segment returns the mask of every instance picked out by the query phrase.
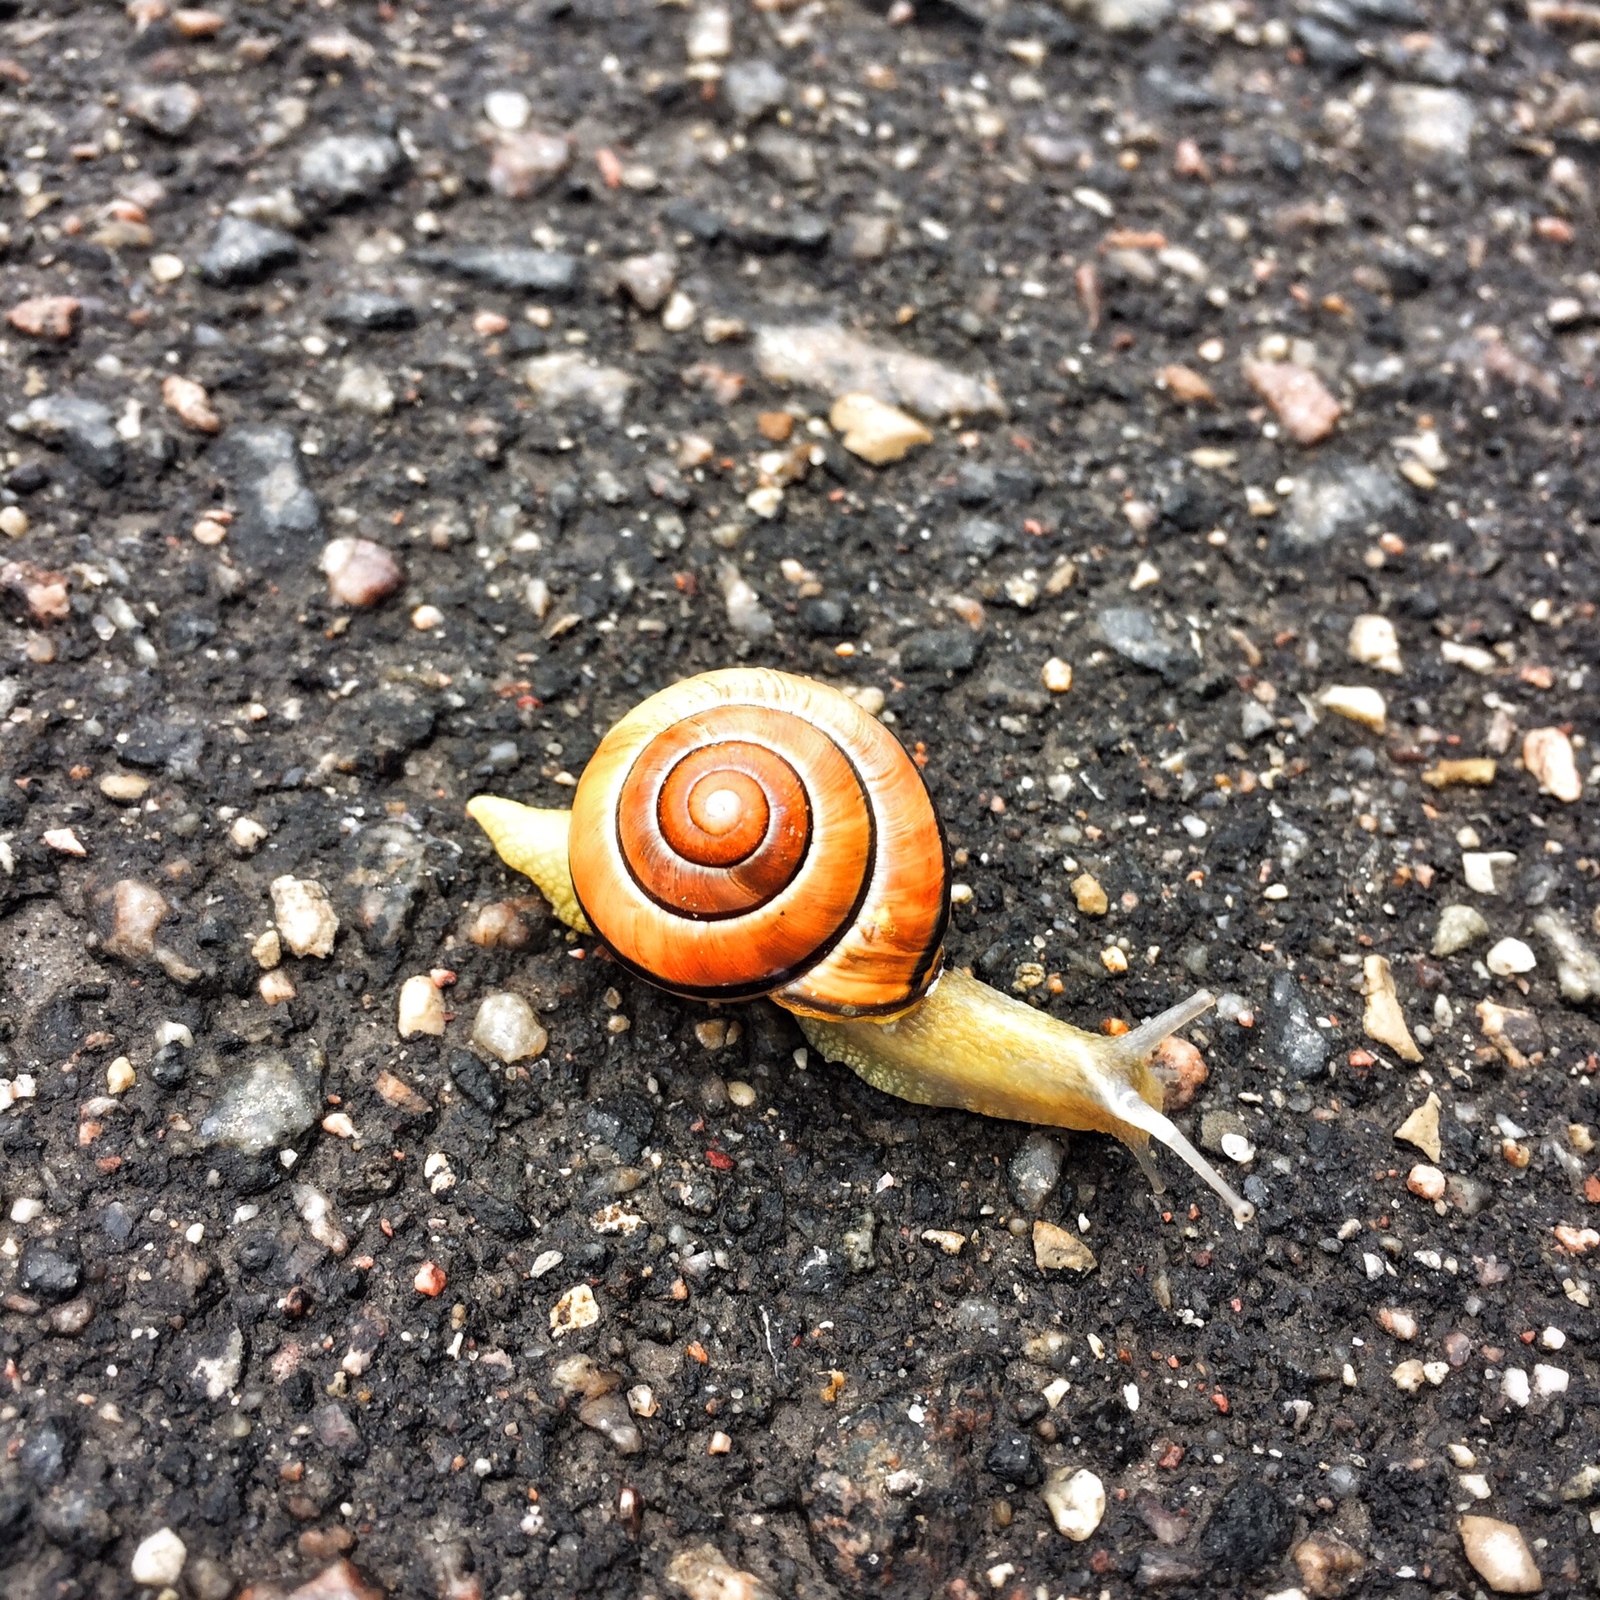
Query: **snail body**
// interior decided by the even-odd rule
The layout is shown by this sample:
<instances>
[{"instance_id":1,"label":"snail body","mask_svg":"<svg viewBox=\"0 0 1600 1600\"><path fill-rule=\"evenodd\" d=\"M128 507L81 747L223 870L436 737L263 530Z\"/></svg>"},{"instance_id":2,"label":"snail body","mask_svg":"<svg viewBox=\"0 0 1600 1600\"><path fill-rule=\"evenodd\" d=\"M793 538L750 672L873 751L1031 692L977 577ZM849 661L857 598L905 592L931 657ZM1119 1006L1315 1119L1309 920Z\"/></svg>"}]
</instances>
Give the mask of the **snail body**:
<instances>
[{"instance_id":1,"label":"snail body","mask_svg":"<svg viewBox=\"0 0 1600 1600\"><path fill-rule=\"evenodd\" d=\"M794 1013L812 1046L883 1091L910 1101L1115 1136L1132 1150L1160 1192L1147 1149L1151 1137L1166 1145L1218 1192L1240 1223L1254 1214L1161 1111L1161 1091L1147 1065L1159 1042L1213 1004L1204 991L1128 1033L1110 1038L1075 1028L941 964L949 911L949 872L943 833L920 773L892 734L845 695L811 680L766 669L729 669L689 678L649 698L610 729L584 770L569 813L480 795L467 808L507 864L531 878L569 927L601 936L619 962L659 986L694 999L729 1000L765 995Z\"/></svg>"}]
</instances>

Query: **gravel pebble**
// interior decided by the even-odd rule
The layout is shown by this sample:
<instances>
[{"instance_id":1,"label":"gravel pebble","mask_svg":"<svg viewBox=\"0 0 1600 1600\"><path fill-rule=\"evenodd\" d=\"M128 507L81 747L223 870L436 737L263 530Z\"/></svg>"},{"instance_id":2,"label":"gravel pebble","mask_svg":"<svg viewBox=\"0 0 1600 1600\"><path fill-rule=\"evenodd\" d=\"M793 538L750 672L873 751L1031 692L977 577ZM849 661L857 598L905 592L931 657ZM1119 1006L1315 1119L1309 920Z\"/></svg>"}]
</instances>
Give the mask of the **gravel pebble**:
<instances>
[{"instance_id":1,"label":"gravel pebble","mask_svg":"<svg viewBox=\"0 0 1600 1600\"><path fill-rule=\"evenodd\" d=\"M427 974L409 976L401 986L398 999L397 1028L401 1039L409 1039L418 1035L441 1036L445 1030L447 1018L440 989Z\"/></svg>"},{"instance_id":2,"label":"gravel pebble","mask_svg":"<svg viewBox=\"0 0 1600 1600\"><path fill-rule=\"evenodd\" d=\"M520 995L502 992L486 996L480 1004L472 1028L472 1041L495 1058L507 1064L536 1057L544 1051L548 1040L548 1033L538 1022L531 1005Z\"/></svg>"},{"instance_id":3,"label":"gravel pebble","mask_svg":"<svg viewBox=\"0 0 1600 1600\"><path fill-rule=\"evenodd\" d=\"M130 1575L135 1583L159 1587L175 1585L183 1572L187 1557L186 1547L182 1539L169 1528L163 1527L142 1539L136 1548L130 1563Z\"/></svg>"},{"instance_id":4,"label":"gravel pebble","mask_svg":"<svg viewBox=\"0 0 1600 1600\"><path fill-rule=\"evenodd\" d=\"M332 953L339 922L325 889L316 881L284 875L273 880L270 886L278 932L295 956L328 957Z\"/></svg>"},{"instance_id":5,"label":"gravel pebble","mask_svg":"<svg viewBox=\"0 0 1600 1600\"><path fill-rule=\"evenodd\" d=\"M340 536L324 546L318 564L328 579L329 598L336 604L365 609L379 605L400 588L404 581L404 574L396 558L385 546L364 538Z\"/></svg>"},{"instance_id":6,"label":"gravel pebble","mask_svg":"<svg viewBox=\"0 0 1600 1600\"><path fill-rule=\"evenodd\" d=\"M800 386L834 396L861 392L889 406L901 406L923 417L1003 415L1006 407L992 381L967 375L931 359L872 344L828 323L796 326L775 325L757 329L754 342L755 362L764 377L781 384Z\"/></svg>"},{"instance_id":7,"label":"gravel pebble","mask_svg":"<svg viewBox=\"0 0 1600 1600\"><path fill-rule=\"evenodd\" d=\"M397 140L382 135L329 135L310 146L302 155L297 166L297 185L302 192L327 206L342 207L370 199L397 180L405 166L405 156Z\"/></svg>"},{"instance_id":8,"label":"gravel pebble","mask_svg":"<svg viewBox=\"0 0 1600 1600\"><path fill-rule=\"evenodd\" d=\"M1365 686L1333 685L1323 689L1316 697L1317 704L1339 716L1356 722L1381 736L1386 730L1387 706L1381 691Z\"/></svg>"},{"instance_id":9,"label":"gravel pebble","mask_svg":"<svg viewBox=\"0 0 1600 1600\"><path fill-rule=\"evenodd\" d=\"M211 242L197 262L199 273L206 282L221 287L236 288L258 284L280 269L295 264L300 257L300 247L292 236L278 228L267 226L236 216L227 216L219 223Z\"/></svg>"},{"instance_id":10,"label":"gravel pebble","mask_svg":"<svg viewBox=\"0 0 1600 1600\"><path fill-rule=\"evenodd\" d=\"M829 419L831 426L840 433L844 448L875 465L881 465L901 460L914 447L931 443L933 436L926 427L904 412L865 393L846 393L834 402Z\"/></svg>"},{"instance_id":11,"label":"gravel pebble","mask_svg":"<svg viewBox=\"0 0 1600 1600\"><path fill-rule=\"evenodd\" d=\"M1583 784L1577 772L1572 744L1566 733L1559 728L1547 727L1528 731L1523 740L1523 761L1528 770L1537 779L1541 791L1569 804L1577 802L1582 796Z\"/></svg>"},{"instance_id":12,"label":"gravel pebble","mask_svg":"<svg viewBox=\"0 0 1600 1600\"><path fill-rule=\"evenodd\" d=\"M1436 1164L1440 1158L1442 1149L1439 1130L1439 1115L1441 1104L1437 1094L1430 1092L1425 1102L1410 1113L1395 1131L1393 1138L1412 1144L1420 1149Z\"/></svg>"},{"instance_id":13,"label":"gravel pebble","mask_svg":"<svg viewBox=\"0 0 1600 1600\"><path fill-rule=\"evenodd\" d=\"M1042 1497L1058 1532L1068 1539L1081 1543L1092 1537L1104 1518L1107 1503L1103 1483L1095 1473L1086 1468L1058 1467L1049 1474L1042 1491Z\"/></svg>"},{"instance_id":14,"label":"gravel pebble","mask_svg":"<svg viewBox=\"0 0 1600 1600\"><path fill-rule=\"evenodd\" d=\"M1518 939L1508 937L1500 940L1491 947L1484 959L1489 971L1500 977L1512 977L1532 970L1536 964L1534 953L1526 943Z\"/></svg>"},{"instance_id":15,"label":"gravel pebble","mask_svg":"<svg viewBox=\"0 0 1600 1600\"><path fill-rule=\"evenodd\" d=\"M1491 1518L1465 1515L1458 1523L1458 1530L1468 1561L1487 1585L1497 1593L1516 1594L1536 1593L1543 1587L1542 1577L1524 1536L1514 1524Z\"/></svg>"},{"instance_id":16,"label":"gravel pebble","mask_svg":"<svg viewBox=\"0 0 1600 1600\"><path fill-rule=\"evenodd\" d=\"M1545 942L1555 960L1558 985L1564 998L1576 1004L1587 1004L1600 1000L1600 956L1584 941L1575 925L1559 912L1546 911L1534 918L1532 926Z\"/></svg>"},{"instance_id":17,"label":"gravel pebble","mask_svg":"<svg viewBox=\"0 0 1600 1600\"><path fill-rule=\"evenodd\" d=\"M1288 362L1247 359L1242 364L1247 381L1270 405L1292 438L1302 445L1317 444L1330 435L1342 414L1342 408L1315 372Z\"/></svg>"},{"instance_id":18,"label":"gravel pebble","mask_svg":"<svg viewBox=\"0 0 1600 1600\"><path fill-rule=\"evenodd\" d=\"M1093 1270L1097 1263L1094 1254L1078 1236L1054 1223L1039 1219L1032 1224L1032 1238L1035 1262L1040 1271L1068 1271L1083 1273Z\"/></svg>"}]
</instances>

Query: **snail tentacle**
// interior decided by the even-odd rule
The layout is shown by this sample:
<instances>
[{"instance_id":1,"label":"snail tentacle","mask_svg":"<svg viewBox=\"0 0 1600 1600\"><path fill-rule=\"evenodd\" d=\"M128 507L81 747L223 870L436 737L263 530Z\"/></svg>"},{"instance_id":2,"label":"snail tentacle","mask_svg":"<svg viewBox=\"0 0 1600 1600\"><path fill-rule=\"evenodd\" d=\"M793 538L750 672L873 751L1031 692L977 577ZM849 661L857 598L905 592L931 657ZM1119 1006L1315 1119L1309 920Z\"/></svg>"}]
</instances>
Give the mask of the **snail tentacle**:
<instances>
[{"instance_id":1,"label":"snail tentacle","mask_svg":"<svg viewBox=\"0 0 1600 1600\"><path fill-rule=\"evenodd\" d=\"M1163 1094L1147 1063L1160 1041L1210 1007L1212 997L1202 992L1125 1035L1112 1037L1088 1033L988 987L959 970L947 970L922 1003L891 1023L843 1022L799 1018L808 1039L826 1058L843 1063L875 1087L903 1099L1038 1124L1111 1134L1129 1147L1161 1192L1145 1152L1151 1137L1167 1147L1216 1190L1239 1223L1251 1219L1255 1208L1236 1193L1159 1108Z\"/></svg>"}]
</instances>

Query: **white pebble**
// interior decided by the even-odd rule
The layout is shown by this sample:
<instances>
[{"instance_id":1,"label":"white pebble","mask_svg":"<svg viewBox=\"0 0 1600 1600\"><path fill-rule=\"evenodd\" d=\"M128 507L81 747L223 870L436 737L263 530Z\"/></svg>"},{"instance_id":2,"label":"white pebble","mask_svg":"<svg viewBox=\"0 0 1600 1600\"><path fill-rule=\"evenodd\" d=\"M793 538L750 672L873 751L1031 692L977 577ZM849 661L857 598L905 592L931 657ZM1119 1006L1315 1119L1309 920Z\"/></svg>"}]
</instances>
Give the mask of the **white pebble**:
<instances>
[{"instance_id":1,"label":"white pebble","mask_svg":"<svg viewBox=\"0 0 1600 1600\"><path fill-rule=\"evenodd\" d=\"M1510 977L1532 970L1536 963L1535 955L1529 946L1521 940L1509 937L1500 940L1490 950L1485 959L1489 970L1497 976Z\"/></svg>"},{"instance_id":2,"label":"white pebble","mask_svg":"<svg viewBox=\"0 0 1600 1600\"><path fill-rule=\"evenodd\" d=\"M1424 1365L1419 1359L1409 1359L1398 1364L1391 1373L1391 1378L1396 1387L1406 1394L1414 1394L1419 1391L1425 1380Z\"/></svg>"},{"instance_id":3,"label":"white pebble","mask_svg":"<svg viewBox=\"0 0 1600 1600\"><path fill-rule=\"evenodd\" d=\"M253 853L268 837L268 831L264 825L254 818L247 816L239 816L232 824L229 831L229 836L233 846L245 854Z\"/></svg>"},{"instance_id":4,"label":"white pebble","mask_svg":"<svg viewBox=\"0 0 1600 1600\"><path fill-rule=\"evenodd\" d=\"M444 1033L447 1019L440 991L428 975L411 976L403 983L399 996L397 1026L401 1038L408 1039L419 1034L438 1036Z\"/></svg>"},{"instance_id":5,"label":"white pebble","mask_svg":"<svg viewBox=\"0 0 1600 1600\"><path fill-rule=\"evenodd\" d=\"M518 132L527 124L531 111L529 98L518 90L496 90L485 96L484 109L488 121L496 128L505 132Z\"/></svg>"},{"instance_id":6,"label":"white pebble","mask_svg":"<svg viewBox=\"0 0 1600 1600\"><path fill-rule=\"evenodd\" d=\"M519 995L503 992L486 996L479 1006L472 1030L472 1041L500 1061L508 1063L539 1056L547 1046L548 1034L539 1023L529 1002Z\"/></svg>"},{"instance_id":7,"label":"white pebble","mask_svg":"<svg viewBox=\"0 0 1600 1600\"><path fill-rule=\"evenodd\" d=\"M1520 1368L1509 1368L1503 1374L1501 1385L1501 1393L1508 1402L1520 1408L1528 1406L1531 1396L1531 1388L1528 1374Z\"/></svg>"},{"instance_id":8,"label":"white pebble","mask_svg":"<svg viewBox=\"0 0 1600 1600\"><path fill-rule=\"evenodd\" d=\"M1480 894L1497 895L1502 892L1499 883L1516 861L1515 853L1504 851L1479 852L1465 851L1462 857L1463 877L1469 888Z\"/></svg>"},{"instance_id":9,"label":"white pebble","mask_svg":"<svg viewBox=\"0 0 1600 1600\"><path fill-rule=\"evenodd\" d=\"M1544 1364L1536 1364L1533 1371L1532 1389L1535 1396L1542 1398L1567 1392L1570 1376L1567 1370Z\"/></svg>"},{"instance_id":10,"label":"white pebble","mask_svg":"<svg viewBox=\"0 0 1600 1600\"><path fill-rule=\"evenodd\" d=\"M335 392L334 402L339 408L376 417L386 416L394 409L396 398L394 390L385 375L377 368L358 364L347 368Z\"/></svg>"},{"instance_id":11,"label":"white pebble","mask_svg":"<svg viewBox=\"0 0 1600 1600\"><path fill-rule=\"evenodd\" d=\"M1073 1470L1063 1467L1051 1472L1043 1490L1043 1497L1058 1532L1076 1542L1083 1542L1093 1535L1104 1517L1106 1506L1105 1486L1096 1474L1084 1468Z\"/></svg>"},{"instance_id":12,"label":"white pebble","mask_svg":"<svg viewBox=\"0 0 1600 1600\"><path fill-rule=\"evenodd\" d=\"M270 886L278 931L294 955L324 958L331 954L339 923L325 890L318 882L286 875L273 880Z\"/></svg>"},{"instance_id":13,"label":"white pebble","mask_svg":"<svg viewBox=\"0 0 1600 1600\"><path fill-rule=\"evenodd\" d=\"M1391 620L1380 615L1366 614L1357 617L1352 624L1348 637L1347 647L1350 657L1357 662L1398 676L1403 671L1396 631Z\"/></svg>"},{"instance_id":14,"label":"white pebble","mask_svg":"<svg viewBox=\"0 0 1600 1600\"><path fill-rule=\"evenodd\" d=\"M1317 703L1325 709L1360 724L1376 734L1384 734L1386 726L1386 703L1380 691L1369 687L1333 685L1326 688L1317 696Z\"/></svg>"},{"instance_id":15,"label":"white pebble","mask_svg":"<svg viewBox=\"0 0 1600 1600\"><path fill-rule=\"evenodd\" d=\"M163 1527L142 1540L135 1550L130 1566L130 1575L135 1583L159 1588L171 1586L177 1582L184 1569L187 1553L185 1544L171 1528Z\"/></svg>"},{"instance_id":16,"label":"white pebble","mask_svg":"<svg viewBox=\"0 0 1600 1600\"><path fill-rule=\"evenodd\" d=\"M1473 1568L1490 1588L1501 1593L1536 1593L1542 1586L1542 1578L1525 1538L1515 1525L1487 1517L1465 1516L1460 1521L1459 1530L1465 1552Z\"/></svg>"}]
</instances>

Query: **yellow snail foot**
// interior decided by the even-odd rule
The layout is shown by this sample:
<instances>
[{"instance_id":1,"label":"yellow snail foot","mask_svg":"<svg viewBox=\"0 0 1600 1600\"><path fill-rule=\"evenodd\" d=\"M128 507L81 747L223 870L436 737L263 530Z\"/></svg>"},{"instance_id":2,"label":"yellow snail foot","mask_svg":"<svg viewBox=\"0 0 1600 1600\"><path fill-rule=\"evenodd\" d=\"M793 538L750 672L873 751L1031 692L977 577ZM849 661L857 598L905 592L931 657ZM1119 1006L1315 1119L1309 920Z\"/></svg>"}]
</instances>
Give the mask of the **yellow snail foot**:
<instances>
[{"instance_id":1,"label":"yellow snail foot","mask_svg":"<svg viewBox=\"0 0 1600 1600\"><path fill-rule=\"evenodd\" d=\"M1159 1194L1162 1185L1147 1155L1151 1137L1175 1153L1221 1196L1239 1224L1251 1220L1255 1207L1238 1195L1160 1109L1161 1091L1147 1064L1160 1040L1195 1019L1214 1002L1204 991L1123 1036L1090 1034L1013 999L956 970L948 968L920 1004L891 1022L798 1019L808 1039L827 1059L840 1062L882 1091L916 1103L953 1107L993 1117L1112 1134L1132 1149Z\"/></svg>"},{"instance_id":2,"label":"yellow snail foot","mask_svg":"<svg viewBox=\"0 0 1600 1600\"><path fill-rule=\"evenodd\" d=\"M468 802L466 811L478 823L505 864L531 879L566 925L585 935L593 931L582 911L573 886L568 853L571 812L563 810L535 808L497 797L479 795Z\"/></svg>"}]
</instances>

